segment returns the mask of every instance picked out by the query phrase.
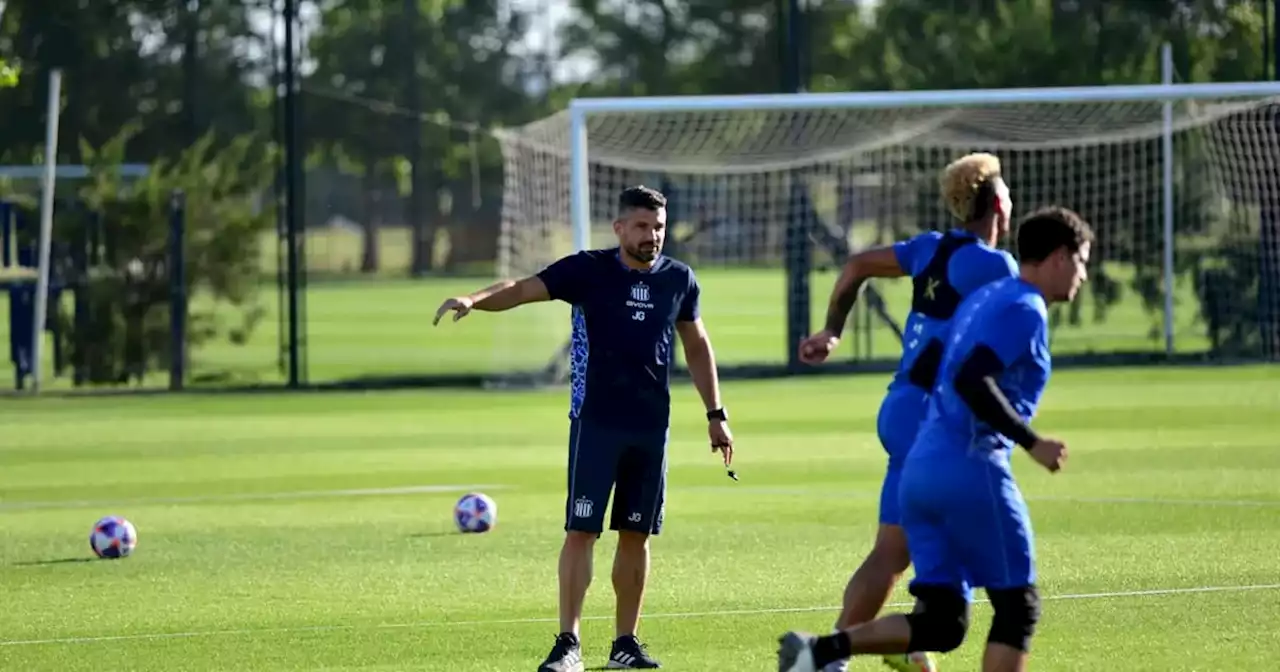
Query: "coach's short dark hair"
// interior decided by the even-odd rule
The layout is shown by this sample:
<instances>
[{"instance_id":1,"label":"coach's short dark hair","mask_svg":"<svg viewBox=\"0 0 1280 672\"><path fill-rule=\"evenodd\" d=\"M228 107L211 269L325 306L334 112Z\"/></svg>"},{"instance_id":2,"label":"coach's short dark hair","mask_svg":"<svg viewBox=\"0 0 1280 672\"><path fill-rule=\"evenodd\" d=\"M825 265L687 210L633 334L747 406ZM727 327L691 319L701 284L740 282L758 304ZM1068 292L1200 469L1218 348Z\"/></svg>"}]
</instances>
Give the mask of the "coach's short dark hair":
<instances>
[{"instance_id":1,"label":"coach's short dark hair","mask_svg":"<svg viewBox=\"0 0 1280 672\"><path fill-rule=\"evenodd\" d=\"M1060 248L1064 247L1074 255L1083 245L1094 240L1094 235L1088 223L1076 212L1060 206L1047 206L1036 210L1022 219L1018 226L1017 235L1017 245L1018 257L1021 262L1034 263L1043 261Z\"/></svg>"},{"instance_id":2,"label":"coach's short dark hair","mask_svg":"<svg viewBox=\"0 0 1280 672\"><path fill-rule=\"evenodd\" d=\"M637 185L626 189L621 192L618 200L619 212L625 212L626 210L639 208L654 211L667 206L667 199L662 193L655 189L642 185Z\"/></svg>"}]
</instances>

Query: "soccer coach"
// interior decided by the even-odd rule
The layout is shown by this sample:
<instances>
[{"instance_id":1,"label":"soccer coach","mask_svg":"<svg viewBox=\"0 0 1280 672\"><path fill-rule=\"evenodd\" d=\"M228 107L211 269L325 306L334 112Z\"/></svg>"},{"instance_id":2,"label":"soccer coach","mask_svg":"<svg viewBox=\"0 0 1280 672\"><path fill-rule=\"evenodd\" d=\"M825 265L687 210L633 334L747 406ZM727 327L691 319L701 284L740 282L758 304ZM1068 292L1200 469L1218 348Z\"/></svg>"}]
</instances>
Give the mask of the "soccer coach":
<instances>
[{"instance_id":1,"label":"soccer coach","mask_svg":"<svg viewBox=\"0 0 1280 672\"><path fill-rule=\"evenodd\" d=\"M474 310L497 312L534 302L560 300L572 305L570 425L565 537L559 560L560 635L538 672L580 672L584 669L579 638L581 611L592 573L592 547L603 530L604 511L614 488L609 528L619 533L612 578L616 596L616 636L608 663L610 669L655 669L661 665L635 637L649 568L649 537L659 533L663 522L670 411L670 376L674 335L678 333L691 376L705 406L712 452L721 451L726 467L732 462L732 441L721 399L713 350L699 314L699 284L688 265L661 255L666 233L666 197L651 188L636 185L621 192L613 227L619 245L608 249L583 251L561 258L537 274L517 281L505 280L469 295L447 299L438 309L433 325L451 310L456 321Z\"/></svg>"}]
</instances>

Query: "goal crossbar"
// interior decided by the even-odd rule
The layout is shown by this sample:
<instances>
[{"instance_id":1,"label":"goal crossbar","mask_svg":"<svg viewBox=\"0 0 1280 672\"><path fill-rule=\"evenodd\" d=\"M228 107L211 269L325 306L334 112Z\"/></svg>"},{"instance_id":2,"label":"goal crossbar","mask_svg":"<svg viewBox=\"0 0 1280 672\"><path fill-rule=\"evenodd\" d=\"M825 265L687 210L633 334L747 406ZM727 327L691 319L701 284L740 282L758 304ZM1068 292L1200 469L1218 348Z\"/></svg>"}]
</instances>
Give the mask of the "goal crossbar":
<instances>
[{"instance_id":1,"label":"goal crossbar","mask_svg":"<svg viewBox=\"0 0 1280 672\"><path fill-rule=\"evenodd\" d=\"M755 111L833 108L930 107L987 105L1162 101L1280 96L1280 82L1245 82L988 89L767 94L575 98L568 105L573 116L605 112L685 112L723 110Z\"/></svg>"}]
</instances>

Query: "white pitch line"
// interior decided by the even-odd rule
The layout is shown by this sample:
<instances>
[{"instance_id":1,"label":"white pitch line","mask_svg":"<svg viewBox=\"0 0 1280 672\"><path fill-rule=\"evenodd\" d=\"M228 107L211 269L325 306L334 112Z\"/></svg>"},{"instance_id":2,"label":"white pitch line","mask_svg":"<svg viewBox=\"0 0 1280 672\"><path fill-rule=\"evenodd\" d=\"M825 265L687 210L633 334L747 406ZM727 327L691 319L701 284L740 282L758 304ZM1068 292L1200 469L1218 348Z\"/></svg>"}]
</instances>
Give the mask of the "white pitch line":
<instances>
[{"instance_id":1,"label":"white pitch line","mask_svg":"<svg viewBox=\"0 0 1280 672\"><path fill-rule=\"evenodd\" d=\"M1081 497L1044 495L1027 497L1028 501L1038 501L1095 504L1132 504L1166 506L1236 507L1255 508L1280 507L1280 500L1226 500L1204 499L1156 498L1138 497Z\"/></svg>"},{"instance_id":2,"label":"white pitch line","mask_svg":"<svg viewBox=\"0 0 1280 672\"><path fill-rule=\"evenodd\" d=\"M83 637L18 640L0 640L0 647L31 646L61 644L81 644L127 641L199 638L226 636L302 633L366 630L412 629L446 627L464 627L556 623L558 618L540 618L446 621L428 621L393 624L359 625L327 625L250 629L237 629ZM1058 601L1126 598L1215 593L1280 590L1280 583L1228 586L1212 586L1069 594L1043 596L1042 599ZM643 619L680 619L840 611L840 606L723 610L645 614ZM584 616L582 621L612 620L612 616ZM899 602L886 605L894 608L912 606L913 602ZM975 603L984 603L988 600L975 600Z\"/></svg>"},{"instance_id":3,"label":"white pitch line","mask_svg":"<svg viewBox=\"0 0 1280 672\"><path fill-rule=\"evenodd\" d=\"M44 509L95 508L117 508L126 506L170 505L227 502L316 499L349 497L466 492L481 490L501 490L508 486L492 484L479 484L475 485L460 484L456 485L420 485L377 488L257 493L244 493L179 497L141 498L113 500L49 501L20 501L0 504L0 511L22 511Z\"/></svg>"},{"instance_id":4,"label":"white pitch line","mask_svg":"<svg viewBox=\"0 0 1280 672\"><path fill-rule=\"evenodd\" d=\"M1232 500L1143 497L1089 497L1042 495L1024 495L1027 501L1036 501L1089 504L1131 504L1165 506L1230 507L1255 507L1259 508L1280 507L1280 500ZM719 486L694 486L672 489L676 491L699 492L739 492L743 494L798 496L831 499L878 499L881 493L861 490L835 490L780 486L739 487L731 485Z\"/></svg>"},{"instance_id":5,"label":"white pitch line","mask_svg":"<svg viewBox=\"0 0 1280 672\"><path fill-rule=\"evenodd\" d=\"M354 497L364 497L457 492L511 490L514 486L495 484L417 485L379 488L276 492L103 500L33 501L0 502L0 513L55 509L98 508L116 508L130 506L205 504L225 502L276 501ZM1123 504L1213 507L1262 508L1280 507L1280 500L1228 500L1128 497L1085 497L1042 495L1026 496L1027 501L1037 501L1094 504ZM745 494L797 496L833 499L877 499L879 492L852 490L826 490L800 487L778 486L741 487L737 486L678 486L670 489L675 492L720 492Z\"/></svg>"}]
</instances>

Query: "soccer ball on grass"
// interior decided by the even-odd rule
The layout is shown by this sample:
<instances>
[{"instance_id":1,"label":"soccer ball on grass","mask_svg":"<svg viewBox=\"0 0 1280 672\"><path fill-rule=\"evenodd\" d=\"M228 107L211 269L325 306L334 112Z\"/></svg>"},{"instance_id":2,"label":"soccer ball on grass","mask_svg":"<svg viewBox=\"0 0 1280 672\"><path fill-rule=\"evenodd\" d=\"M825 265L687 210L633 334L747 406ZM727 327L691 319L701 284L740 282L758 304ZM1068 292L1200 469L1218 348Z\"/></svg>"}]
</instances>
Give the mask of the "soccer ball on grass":
<instances>
[{"instance_id":1,"label":"soccer ball on grass","mask_svg":"<svg viewBox=\"0 0 1280 672\"><path fill-rule=\"evenodd\" d=\"M491 530L497 522L497 506L493 499L482 493L468 493L461 498L454 507L454 520L460 532L467 533L482 533Z\"/></svg>"},{"instance_id":2,"label":"soccer ball on grass","mask_svg":"<svg viewBox=\"0 0 1280 672\"><path fill-rule=\"evenodd\" d=\"M92 529L89 539L91 548L97 557L111 559L126 557L132 553L137 543L137 534L133 525L123 517L117 516L108 516L99 520Z\"/></svg>"}]
</instances>

